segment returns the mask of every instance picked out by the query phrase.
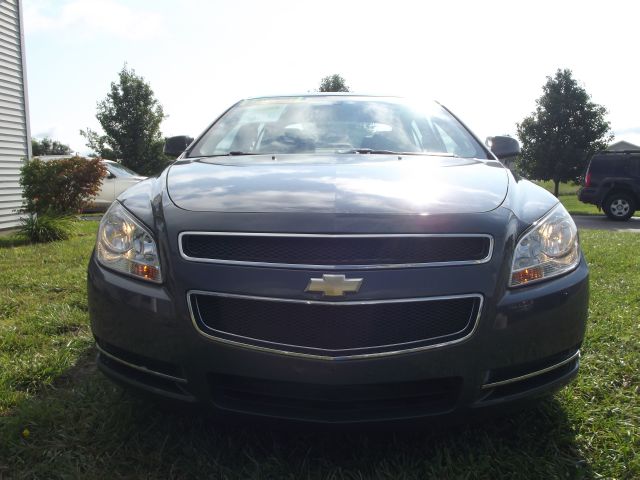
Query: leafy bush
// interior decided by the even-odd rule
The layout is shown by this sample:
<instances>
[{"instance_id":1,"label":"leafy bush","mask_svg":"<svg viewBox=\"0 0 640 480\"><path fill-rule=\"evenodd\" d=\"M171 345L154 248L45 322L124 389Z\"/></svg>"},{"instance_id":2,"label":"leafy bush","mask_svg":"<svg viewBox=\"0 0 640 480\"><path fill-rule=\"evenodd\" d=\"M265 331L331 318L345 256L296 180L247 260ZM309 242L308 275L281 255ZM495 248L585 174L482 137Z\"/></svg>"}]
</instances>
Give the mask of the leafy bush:
<instances>
[{"instance_id":1,"label":"leafy bush","mask_svg":"<svg viewBox=\"0 0 640 480\"><path fill-rule=\"evenodd\" d=\"M32 242L41 243L69 239L75 229L75 218L68 216L58 216L50 214L35 214L31 213L26 217L21 220L21 225L19 231L19 235L26 237Z\"/></svg>"},{"instance_id":2,"label":"leafy bush","mask_svg":"<svg viewBox=\"0 0 640 480\"><path fill-rule=\"evenodd\" d=\"M23 195L26 202L22 211L31 214L45 214L51 218L78 213L82 210L99 191L102 179L106 174L106 169L99 159L89 159L76 156L71 158L43 161L37 158L27 161L21 169L20 184L23 188Z\"/></svg>"}]
</instances>

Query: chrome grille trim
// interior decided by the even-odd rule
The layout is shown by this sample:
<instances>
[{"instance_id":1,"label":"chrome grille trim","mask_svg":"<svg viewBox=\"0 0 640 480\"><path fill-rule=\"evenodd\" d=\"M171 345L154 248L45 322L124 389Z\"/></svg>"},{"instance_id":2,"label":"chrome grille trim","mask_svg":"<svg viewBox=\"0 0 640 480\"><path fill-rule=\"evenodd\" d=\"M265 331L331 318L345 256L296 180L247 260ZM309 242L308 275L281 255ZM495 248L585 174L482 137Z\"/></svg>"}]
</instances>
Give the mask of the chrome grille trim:
<instances>
[{"instance_id":1,"label":"chrome grille trim","mask_svg":"<svg viewBox=\"0 0 640 480\"><path fill-rule=\"evenodd\" d=\"M415 352L433 349L460 343L470 338L476 332L483 309L484 297L480 294L466 294L430 297L424 297L393 299L375 300L343 301L329 301L309 300L289 299L203 291L197 290L189 290L186 296L187 304L193 326L199 334L209 339L226 344L243 347L253 350L290 356L335 361L381 357ZM343 305L352 305L413 302L421 302L467 298L476 298L478 302L477 313L473 320L473 325L468 334L463 337L441 343L418 347L375 353L338 356L319 355L288 351L282 348L269 348L245 343L240 340L235 341L208 334L199 327L193 310L191 298L192 295L205 295L252 300L307 304L319 304L339 307ZM225 335L238 336L224 331ZM282 347L287 347L283 344L273 344ZM259 339L254 339L265 343L269 343Z\"/></svg>"},{"instance_id":2,"label":"chrome grille trim","mask_svg":"<svg viewBox=\"0 0 640 480\"><path fill-rule=\"evenodd\" d=\"M178 246L181 257L188 261L217 264L297 269L352 270L430 267L460 265L473 265L486 263L491 260L494 247L493 235L485 234L462 233L456 234L313 234L289 233L230 232L185 231L178 234ZM411 263L376 264L364 265L321 265L307 264L242 261L191 257L184 252L183 245L183 238L186 235L213 236L277 237L293 238L297 237L306 238L405 238L409 237L418 238L428 238L432 237L447 238L485 238L489 240L489 248L486 257L478 260L447 261L443 262Z\"/></svg>"},{"instance_id":3,"label":"chrome grille trim","mask_svg":"<svg viewBox=\"0 0 640 480\"><path fill-rule=\"evenodd\" d=\"M187 383L187 380L183 378L170 375L155 371L143 366L129 362L118 357L113 354L108 352L104 349L96 342L95 345L99 353L121 364L136 370L162 378L173 381L181 383Z\"/></svg>"},{"instance_id":4,"label":"chrome grille trim","mask_svg":"<svg viewBox=\"0 0 640 480\"><path fill-rule=\"evenodd\" d=\"M550 366L527 374L516 377L511 378L504 380L482 385L481 389L489 389L522 381L533 377L538 376L551 371L559 368L580 358L580 349L574 353L574 354L567 358L562 361Z\"/></svg>"}]
</instances>

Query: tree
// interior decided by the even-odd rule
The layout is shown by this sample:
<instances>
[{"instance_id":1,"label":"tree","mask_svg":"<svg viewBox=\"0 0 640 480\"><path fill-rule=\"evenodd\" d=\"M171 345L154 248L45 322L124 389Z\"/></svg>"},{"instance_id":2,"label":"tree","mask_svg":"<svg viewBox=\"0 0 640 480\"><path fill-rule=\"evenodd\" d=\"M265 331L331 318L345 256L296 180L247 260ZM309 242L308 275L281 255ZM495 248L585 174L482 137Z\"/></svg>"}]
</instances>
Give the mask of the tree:
<instances>
[{"instance_id":1,"label":"tree","mask_svg":"<svg viewBox=\"0 0 640 480\"><path fill-rule=\"evenodd\" d=\"M85 130L80 130L80 135L85 138L87 142L86 145L94 152L88 156L93 157L97 157L105 159L114 160L114 161L118 159L118 157L113 149L108 146L108 137L105 135L101 135L88 128Z\"/></svg>"},{"instance_id":2,"label":"tree","mask_svg":"<svg viewBox=\"0 0 640 480\"><path fill-rule=\"evenodd\" d=\"M552 180L554 184L554 194L558 196L559 183L577 179L585 170L589 157L598 150L604 149L613 138L610 128L610 123L604 118L607 113L606 108L591 101L591 97L574 78L570 69L558 69L553 77L548 76L541 96L536 102L536 110L517 125L517 133L522 145L522 150L517 163L518 167L525 175L540 180Z\"/></svg>"},{"instance_id":3,"label":"tree","mask_svg":"<svg viewBox=\"0 0 640 480\"><path fill-rule=\"evenodd\" d=\"M110 90L105 99L98 103L96 117L105 133L102 135L90 129L80 132L87 140L87 146L104 158L118 159L126 166L139 173L149 175L157 173L171 160L162 153L163 138L160 131L160 125L165 117L162 106L155 97L149 84L125 65L119 73L119 82L112 82Z\"/></svg>"},{"instance_id":4,"label":"tree","mask_svg":"<svg viewBox=\"0 0 640 480\"><path fill-rule=\"evenodd\" d=\"M32 156L55 155L68 155L72 152L70 147L58 141L50 139L49 137L44 137L41 141L36 138L32 138Z\"/></svg>"},{"instance_id":5,"label":"tree","mask_svg":"<svg viewBox=\"0 0 640 480\"><path fill-rule=\"evenodd\" d=\"M319 88L319 92L350 92L349 88L346 84L345 79L341 75L337 74L322 77Z\"/></svg>"}]
</instances>

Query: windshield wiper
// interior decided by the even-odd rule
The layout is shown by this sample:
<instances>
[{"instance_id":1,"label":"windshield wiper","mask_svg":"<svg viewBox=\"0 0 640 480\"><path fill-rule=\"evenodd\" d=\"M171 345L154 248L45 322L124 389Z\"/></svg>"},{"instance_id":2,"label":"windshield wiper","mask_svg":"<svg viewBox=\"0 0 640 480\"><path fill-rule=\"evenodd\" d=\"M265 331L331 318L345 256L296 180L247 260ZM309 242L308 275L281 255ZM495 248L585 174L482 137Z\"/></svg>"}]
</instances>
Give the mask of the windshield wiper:
<instances>
[{"instance_id":1,"label":"windshield wiper","mask_svg":"<svg viewBox=\"0 0 640 480\"><path fill-rule=\"evenodd\" d=\"M221 157L226 156L238 156L261 155L270 155L270 154L259 152L250 152L234 151L230 151L230 152L218 154L206 155L201 155L197 157L202 158Z\"/></svg>"},{"instance_id":2,"label":"windshield wiper","mask_svg":"<svg viewBox=\"0 0 640 480\"><path fill-rule=\"evenodd\" d=\"M342 151L338 153L347 154L381 154L396 155L401 153L399 152L387 150L379 150L367 148L356 148Z\"/></svg>"},{"instance_id":3,"label":"windshield wiper","mask_svg":"<svg viewBox=\"0 0 640 480\"><path fill-rule=\"evenodd\" d=\"M375 154L390 155L418 155L437 156L452 157L456 157L456 155L451 153L445 152L406 152L386 150L379 150L367 148L356 148L338 152L344 154L370 154L377 155Z\"/></svg>"},{"instance_id":4,"label":"windshield wiper","mask_svg":"<svg viewBox=\"0 0 640 480\"><path fill-rule=\"evenodd\" d=\"M452 157L459 157L453 153L443 152L407 152L377 149L363 148L354 148L352 149L338 151L339 154L360 154L383 155L396 155L401 156L418 155L429 156ZM226 157L224 156L244 156L267 155L276 156L273 153L257 152L229 151L225 153L206 155L199 155L198 158Z\"/></svg>"}]
</instances>

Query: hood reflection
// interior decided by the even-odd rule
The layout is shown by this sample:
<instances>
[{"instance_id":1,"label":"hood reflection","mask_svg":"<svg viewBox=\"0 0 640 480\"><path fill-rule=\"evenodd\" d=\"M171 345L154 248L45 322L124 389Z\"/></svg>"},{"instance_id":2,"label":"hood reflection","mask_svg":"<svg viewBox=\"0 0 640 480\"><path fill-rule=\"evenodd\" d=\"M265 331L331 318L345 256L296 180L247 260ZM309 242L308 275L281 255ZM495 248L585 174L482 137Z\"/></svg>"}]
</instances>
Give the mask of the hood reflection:
<instances>
[{"instance_id":1,"label":"hood reflection","mask_svg":"<svg viewBox=\"0 0 640 480\"><path fill-rule=\"evenodd\" d=\"M422 214L483 212L499 207L507 193L508 177L505 168L493 168L485 162L471 159L406 157L399 161L396 155L363 161L361 157L356 161L337 161L330 157L308 162L288 158L284 161L253 161L242 158L222 164L209 162L194 162L173 165L168 176L168 191L171 198L180 208L195 211L246 212L374 213Z\"/></svg>"}]
</instances>

